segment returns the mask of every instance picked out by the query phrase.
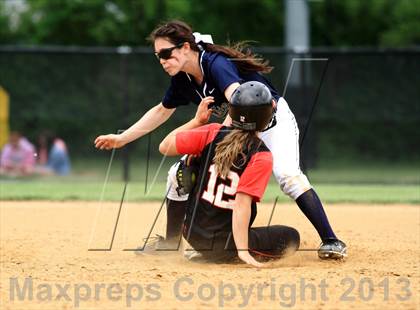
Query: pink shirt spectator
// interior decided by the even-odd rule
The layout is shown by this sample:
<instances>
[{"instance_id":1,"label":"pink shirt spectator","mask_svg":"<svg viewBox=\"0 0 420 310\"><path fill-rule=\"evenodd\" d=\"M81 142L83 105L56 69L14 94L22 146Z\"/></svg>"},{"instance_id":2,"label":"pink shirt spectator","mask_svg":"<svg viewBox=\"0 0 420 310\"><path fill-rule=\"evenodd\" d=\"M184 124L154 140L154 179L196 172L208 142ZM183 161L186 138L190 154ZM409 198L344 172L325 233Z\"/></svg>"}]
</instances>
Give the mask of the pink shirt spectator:
<instances>
[{"instance_id":1,"label":"pink shirt spectator","mask_svg":"<svg viewBox=\"0 0 420 310\"><path fill-rule=\"evenodd\" d=\"M18 170L22 172L27 173L32 171L35 165L35 148L24 136L19 138L14 138L14 142L11 138L11 142L5 145L2 151L0 161L0 167L4 170Z\"/></svg>"}]
</instances>

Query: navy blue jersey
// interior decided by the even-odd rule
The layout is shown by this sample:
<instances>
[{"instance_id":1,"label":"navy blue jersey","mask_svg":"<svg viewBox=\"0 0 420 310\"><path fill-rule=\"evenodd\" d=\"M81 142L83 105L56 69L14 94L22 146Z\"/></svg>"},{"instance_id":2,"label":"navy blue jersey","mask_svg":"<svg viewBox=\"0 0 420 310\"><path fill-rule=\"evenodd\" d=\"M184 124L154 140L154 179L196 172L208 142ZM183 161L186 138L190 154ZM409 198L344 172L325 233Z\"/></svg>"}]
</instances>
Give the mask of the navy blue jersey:
<instances>
[{"instance_id":1,"label":"navy blue jersey","mask_svg":"<svg viewBox=\"0 0 420 310\"><path fill-rule=\"evenodd\" d=\"M198 105L204 97L213 96L215 101L213 105L217 107L229 101L224 97L224 92L228 86L236 82L241 83L248 81L258 81L266 85L270 90L274 98L278 101L280 96L272 85L264 76L257 72L254 72L246 74L239 72L235 64L235 60L229 58L225 55L221 53L216 53L201 51L199 55L199 59L200 67L203 73L203 80L201 85L198 85L192 76L185 72L180 72L171 78L171 85L167 90L162 101L164 107L169 108L175 108L181 105L187 105L191 103Z\"/></svg>"}]
</instances>

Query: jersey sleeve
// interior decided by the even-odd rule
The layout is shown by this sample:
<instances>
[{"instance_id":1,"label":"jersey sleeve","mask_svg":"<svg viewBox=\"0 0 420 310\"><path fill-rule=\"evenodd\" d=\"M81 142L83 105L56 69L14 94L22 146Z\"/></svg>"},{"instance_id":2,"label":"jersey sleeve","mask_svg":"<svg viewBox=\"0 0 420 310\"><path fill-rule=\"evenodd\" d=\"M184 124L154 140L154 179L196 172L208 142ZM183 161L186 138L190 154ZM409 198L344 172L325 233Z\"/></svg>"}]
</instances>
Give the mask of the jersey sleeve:
<instances>
[{"instance_id":1,"label":"jersey sleeve","mask_svg":"<svg viewBox=\"0 0 420 310\"><path fill-rule=\"evenodd\" d=\"M237 82L241 84L244 80L240 77L239 72L233 61L229 60L226 56L219 54L214 60L211 65L210 70L211 75L213 80L216 84L219 90L224 92L228 86L232 84Z\"/></svg>"},{"instance_id":2,"label":"jersey sleeve","mask_svg":"<svg viewBox=\"0 0 420 310\"><path fill-rule=\"evenodd\" d=\"M165 108L170 109L172 109L182 105L186 105L189 104L189 99L185 96L183 91L182 91L184 86L180 77L179 76L175 76L171 78L171 83L169 87L166 91L164 96L162 100L162 104Z\"/></svg>"},{"instance_id":3,"label":"jersey sleeve","mask_svg":"<svg viewBox=\"0 0 420 310\"><path fill-rule=\"evenodd\" d=\"M243 173L240 178L238 186L237 191L252 196L255 202L259 202L263 196L268 183L272 172L273 162L272 154L268 150L263 152L259 152L253 155Z\"/></svg>"},{"instance_id":4,"label":"jersey sleeve","mask_svg":"<svg viewBox=\"0 0 420 310\"><path fill-rule=\"evenodd\" d=\"M212 123L190 130L180 132L176 134L176 148L178 153L182 154L186 154L199 155L206 145L213 141L219 130L222 126L222 124Z\"/></svg>"}]
</instances>

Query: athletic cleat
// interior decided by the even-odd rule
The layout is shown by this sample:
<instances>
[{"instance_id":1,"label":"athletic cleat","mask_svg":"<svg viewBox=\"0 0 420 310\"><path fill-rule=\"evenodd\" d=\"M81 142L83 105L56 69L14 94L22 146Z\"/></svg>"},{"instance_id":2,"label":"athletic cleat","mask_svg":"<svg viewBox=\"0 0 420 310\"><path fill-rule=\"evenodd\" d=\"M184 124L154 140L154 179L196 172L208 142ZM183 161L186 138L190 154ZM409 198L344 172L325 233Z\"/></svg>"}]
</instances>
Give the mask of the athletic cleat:
<instances>
[{"instance_id":1,"label":"athletic cleat","mask_svg":"<svg viewBox=\"0 0 420 310\"><path fill-rule=\"evenodd\" d=\"M203 259L203 255L199 252L193 249L188 249L190 250L184 250L184 258L185 258L190 261L199 261Z\"/></svg>"},{"instance_id":2,"label":"athletic cleat","mask_svg":"<svg viewBox=\"0 0 420 310\"><path fill-rule=\"evenodd\" d=\"M318 250L318 255L320 259L343 259L348 256L347 255L347 247L345 243L337 239L328 239L321 243L321 244Z\"/></svg>"},{"instance_id":3,"label":"athletic cleat","mask_svg":"<svg viewBox=\"0 0 420 310\"><path fill-rule=\"evenodd\" d=\"M171 252L178 251L178 249L180 244L180 240L178 238L174 238L167 240L162 236L157 234L155 236L143 239L145 243L145 245L143 246L139 246L135 252L135 254L139 255L146 254L159 254L163 252Z\"/></svg>"}]
</instances>

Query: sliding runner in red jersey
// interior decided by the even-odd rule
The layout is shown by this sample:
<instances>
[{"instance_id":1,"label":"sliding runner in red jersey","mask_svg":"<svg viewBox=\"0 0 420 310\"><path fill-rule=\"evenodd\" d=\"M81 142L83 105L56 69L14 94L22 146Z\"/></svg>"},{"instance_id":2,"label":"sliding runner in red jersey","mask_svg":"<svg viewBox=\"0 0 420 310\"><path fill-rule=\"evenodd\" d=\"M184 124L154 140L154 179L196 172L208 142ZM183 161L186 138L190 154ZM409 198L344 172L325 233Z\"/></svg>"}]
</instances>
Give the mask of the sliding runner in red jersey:
<instances>
[{"instance_id":1,"label":"sliding runner in red jersey","mask_svg":"<svg viewBox=\"0 0 420 310\"><path fill-rule=\"evenodd\" d=\"M232 96L229 114L233 120L231 128L218 124L201 125L206 124L212 111L207 108L213 101L213 97L206 97L201 102L194 119L170 133L161 143L160 150L165 155L191 154L199 157L197 182L190 196L183 228L183 235L190 245L205 258L212 261L230 261L237 257L246 263L258 267L262 265L254 257L278 258L299 248L299 234L294 228L278 225L250 228L257 214L256 204L262 198L271 175L273 160L272 154L263 142L258 137L258 132L264 129L272 118L275 104L269 89L262 83L255 81L250 81L239 86Z\"/></svg>"}]
</instances>

